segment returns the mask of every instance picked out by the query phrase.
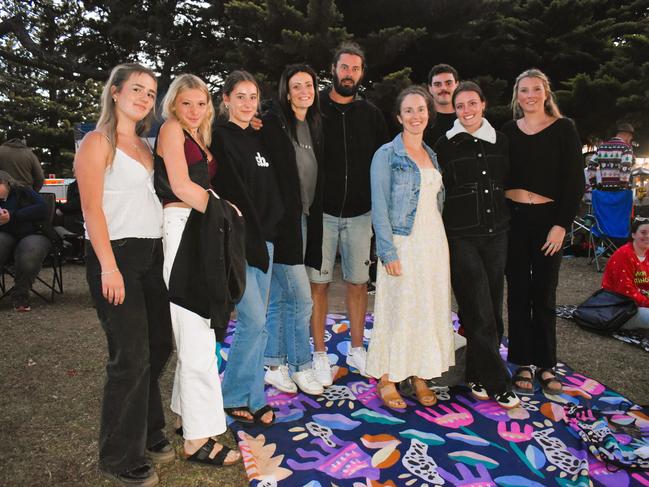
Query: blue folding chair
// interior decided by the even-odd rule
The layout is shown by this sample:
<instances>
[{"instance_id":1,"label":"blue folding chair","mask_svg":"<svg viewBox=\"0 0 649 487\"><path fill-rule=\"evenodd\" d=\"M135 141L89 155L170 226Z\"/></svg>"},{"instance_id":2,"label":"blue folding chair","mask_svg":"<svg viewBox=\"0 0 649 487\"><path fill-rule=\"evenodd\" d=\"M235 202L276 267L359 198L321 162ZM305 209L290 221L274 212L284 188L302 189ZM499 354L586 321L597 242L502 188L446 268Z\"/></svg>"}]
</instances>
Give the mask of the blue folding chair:
<instances>
[{"instance_id":1,"label":"blue folding chair","mask_svg":"<svg viewBox=\"0 0 649 487\"><path fill-rule=\"evenodd\" d=\"M630 233L630 225L633 207L633 195L631 190L608 191L594 190L592 194L593 224L589 227L594 245L592 263L594 259L598 271L602 270L598 259L611 255L617 248L628 240Z\"/></svg>"}]
</instances>

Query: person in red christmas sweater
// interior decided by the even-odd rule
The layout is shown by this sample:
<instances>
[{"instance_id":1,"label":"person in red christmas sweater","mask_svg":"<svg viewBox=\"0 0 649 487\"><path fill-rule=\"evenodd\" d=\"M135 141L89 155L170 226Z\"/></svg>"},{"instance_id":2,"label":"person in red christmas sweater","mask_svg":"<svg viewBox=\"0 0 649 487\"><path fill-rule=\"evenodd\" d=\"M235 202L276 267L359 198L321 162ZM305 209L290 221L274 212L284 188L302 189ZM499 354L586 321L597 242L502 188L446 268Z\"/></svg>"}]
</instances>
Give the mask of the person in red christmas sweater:
<instances>
[{"instance_id":1,"label":"person in red christmas sweater","mask_svg":"<svg viewBox=\"0 0 649 487\"><path fill-rule=\"evenodd\" d=\"M649 330L649 261L647 252L649 248L649 218L636 217L631 226L631 232L632 241L622 246L612 255L607 264L602 281L602 288L626 295L633 299L638 306L638 313L623 325L621 329L640 329Z\"/></svg>"}]
</instances>

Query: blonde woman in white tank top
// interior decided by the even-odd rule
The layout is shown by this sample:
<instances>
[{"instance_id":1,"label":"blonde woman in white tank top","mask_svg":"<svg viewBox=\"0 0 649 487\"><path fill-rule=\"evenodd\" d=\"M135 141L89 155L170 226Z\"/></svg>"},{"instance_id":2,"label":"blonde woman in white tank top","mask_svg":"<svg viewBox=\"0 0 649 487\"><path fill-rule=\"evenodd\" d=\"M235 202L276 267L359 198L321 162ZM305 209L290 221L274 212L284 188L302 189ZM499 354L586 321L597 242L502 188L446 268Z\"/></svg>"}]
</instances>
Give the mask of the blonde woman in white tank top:
<instances>
[{"instance_id":1,"label":"blonde woman in white tank top","mask_svg":"<svg viewBox=\"0 0 649 487\"><path fill-rule=\"evenodd\" d=\"M102 407L99 446L99 469L124 485L151 486L158 484L158 477L152 464L174 461L175 453L164 433L165 425L158 380L172 349L171 322L166 288L162 276L163 253L162 246L162 207L153 190L153 159L150 149L139 137L148 127L153 115L157 84L154 73L138 64L124 64L114 68L102 94L102 111L96 130L85 136L75 158L75 168L86 226L87 248L87 280L100 322L107 336L109 355Z\"/></svg>"}]
</instances>

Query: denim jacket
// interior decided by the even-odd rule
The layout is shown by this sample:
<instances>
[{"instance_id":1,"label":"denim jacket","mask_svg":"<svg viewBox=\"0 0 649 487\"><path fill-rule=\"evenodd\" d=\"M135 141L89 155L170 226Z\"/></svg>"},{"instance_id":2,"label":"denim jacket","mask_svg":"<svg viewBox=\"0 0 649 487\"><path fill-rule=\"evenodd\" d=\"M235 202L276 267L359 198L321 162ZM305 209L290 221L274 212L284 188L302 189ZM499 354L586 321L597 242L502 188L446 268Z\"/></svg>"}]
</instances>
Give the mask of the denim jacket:
<instances>
[{"instance_id":1,"label":"denim jacket","mask_svg":"<svg viewBox=\"0 0 649 487\"><path fill-rule=\"evenodd\" d=\"M410 235L415 219L419 195L421 177L419 169L415 162L408 156L403 143L402 134L398 134L392 141L380 147L374 155L371 166L372 221L376 239L377 255L384 264L394 261L399 258L393 242L393 235ZM437 196L438 208L441 214L443 209L444 191L442 186ZM435 153L427 145L423 144L437 170L439 169Z\"/></svg>"}]
</instances>

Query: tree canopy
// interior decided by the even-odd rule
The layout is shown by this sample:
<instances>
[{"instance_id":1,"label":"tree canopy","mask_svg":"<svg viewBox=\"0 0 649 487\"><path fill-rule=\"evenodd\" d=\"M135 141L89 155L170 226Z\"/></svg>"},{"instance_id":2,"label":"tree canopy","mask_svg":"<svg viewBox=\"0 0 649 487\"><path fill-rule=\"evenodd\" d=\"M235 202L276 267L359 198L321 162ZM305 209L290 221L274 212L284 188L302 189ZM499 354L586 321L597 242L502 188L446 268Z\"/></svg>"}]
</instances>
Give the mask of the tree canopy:
<instances>
[{"instance_id":1,"label":"tree canopy","mask_svg":"<svg viewBox=\"0 0 649 487\"><path fill-rule=\"evenodd\" d=\"M366 94L388 114L397 91L409 83L425 83L429 67L444 61L456 67L462 79L478 80L488 97L488 117L497 127L511 117L510 103L513 80L524 69L537 66L550 76L563 113L575 119L583 141L592 143L610 135L619 119L635 124L638 140L649 139L649 0L614 1L608 0L399 0L212 0L7 0L0 12L0 142L16 130L24 134L50 172L69 173L74 150L72 128L77 123L95 121L98 109L98 94L112 67L120 62L139 61L159 73L159 93L163 93L175 75L188 71L205 78L216 95L221 80L232 69L243 68L257 75L266 96L271 96L285 64L308 61L326 82L330 79L331 52L342 40L353 39L367 51Z\"/></svg>"}]
</instances>

